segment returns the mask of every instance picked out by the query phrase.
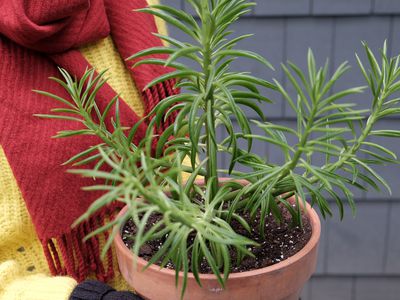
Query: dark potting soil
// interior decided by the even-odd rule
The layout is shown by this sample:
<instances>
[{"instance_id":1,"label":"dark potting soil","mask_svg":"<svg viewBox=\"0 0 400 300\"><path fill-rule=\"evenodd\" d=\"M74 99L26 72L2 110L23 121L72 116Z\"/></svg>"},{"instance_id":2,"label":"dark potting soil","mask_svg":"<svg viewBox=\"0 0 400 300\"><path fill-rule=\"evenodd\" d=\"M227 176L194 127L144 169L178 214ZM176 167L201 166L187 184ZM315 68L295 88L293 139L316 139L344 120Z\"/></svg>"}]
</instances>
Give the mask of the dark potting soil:
<instances>
[{"instance_id":1,"label":"dark potting soil","mask_svg":"<svg viewBox=\"0 0 400 300\"><path fill-rule=\"evenodd\" d=\"M282 207L282 213L283 221L279 223L275 221L272 215L268 216L265 225L265 237L260 236L259 231L259 217L255 218L254 222L250 222L250 216L246 214L241 215L249 224L253 231L249 232L236 220L232 221L231 225L235 232L243 236L250 238L260 244L260 246L249 248L255 257L245 257L242 261L240 265L235 265L236 261L236 253L234 249L230 250L232 266L230 272L242 272L267 267L285 260L300 251L307 243L310 239L312 230L309 220L306 216L302 216L302 227L292 225L292 217L286 208ZM166 239L159 239L150 241L141 247L139 255L142 259L149 260L160 248ZM133 244L132 236L136 234L136 228L133 221L129 220L125 225L122 232L122 238L125 244L128 248L132 248ZM212 273L211 269L205 260L204 260L200 267L200 272L204 274L208 274ZM152 215L149 219L147 230L161 219L161 215ZM175 269L172 263L168 263L165 268ZM189 237L188 242L188 246L190 246L191 239ZM190 260L190 250L188 254Z\"/></svg>"}]
</instances>

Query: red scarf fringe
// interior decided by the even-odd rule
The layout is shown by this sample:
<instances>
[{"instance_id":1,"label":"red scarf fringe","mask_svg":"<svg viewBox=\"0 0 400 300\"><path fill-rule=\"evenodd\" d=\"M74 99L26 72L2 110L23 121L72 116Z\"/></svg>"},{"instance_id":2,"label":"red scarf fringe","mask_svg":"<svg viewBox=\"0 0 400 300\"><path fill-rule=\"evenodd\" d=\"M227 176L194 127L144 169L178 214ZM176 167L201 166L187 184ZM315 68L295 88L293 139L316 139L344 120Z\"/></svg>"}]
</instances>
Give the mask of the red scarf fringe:
<instances>
[{"instance_id":1,"label":"red scarf fringe","mask_svg":"<svg viewBox=\"0 0 400 300\"><path fill-rule=\"evenodd\" d=\"M98 228L104 225L107 219L111 220L124 205L120 203L116 203L91 216L88 220L81 223L69 232L55 238L42 241L44 252L46 258L52 275L57 276L71 276L79 282L84 281L89 275L94 274L99 281L106 282L114 277L113 251L111 247L107 252L105 259L101 259L102 248L109 237L109 233L105 232L101 234L84 241L86 236Z\"/></svg>"},{"instance_id":2,"label":"red scarf fringe","mask_svg":"<svg viewBox=\"0 0 400 300\"><path fill-rule=\"evenodd\" d=\"M149 114L159 102L168 97L179 94L180 90L175 88L176 80L172 79L164 82L160 83L145 90L142 95L145 100L147 104L145 112L145 116ZM162 134L169 126L173 124L178 113L179 112L175 111L165 121L163 120L159 128L154 128L156 134ZM152 119L151 117L149 121Z\"/></svg>"},{"instance_id":3,"label":"red scarf fringe","mask_svg":"<svg viewBox=\"0 0 400 300\"><path fill-rule=\"evenodd\" d=\"M42 241L44 252L52 275L57 276L62 276L66 275L71 276L79 282L83 281L91 274L95 274L96 278L101 281L106 282L114 277L113 252L111 248L107 251L105 259L101 260L101 255L103 243L100 241L106 241L109 236L109 232L104 232L99 236L95 236L84 242L84 238L89 234L98 228L104 225L107 219L112 219L117 211L121 209L123 205L119 203L116 203L91 216L87 221L83 222L69 232L65 233L60 236ZM161 101L170 96L178 94L179 90L174 88L176 80L172 79L156 85L143 92L143 97L145 97L148 104L146 111L146 115ZM160 134L174 122L177 112L173 112L168 119L163 122L159 128L155 128L156 134Z\"/></svg>"}]
</instances>

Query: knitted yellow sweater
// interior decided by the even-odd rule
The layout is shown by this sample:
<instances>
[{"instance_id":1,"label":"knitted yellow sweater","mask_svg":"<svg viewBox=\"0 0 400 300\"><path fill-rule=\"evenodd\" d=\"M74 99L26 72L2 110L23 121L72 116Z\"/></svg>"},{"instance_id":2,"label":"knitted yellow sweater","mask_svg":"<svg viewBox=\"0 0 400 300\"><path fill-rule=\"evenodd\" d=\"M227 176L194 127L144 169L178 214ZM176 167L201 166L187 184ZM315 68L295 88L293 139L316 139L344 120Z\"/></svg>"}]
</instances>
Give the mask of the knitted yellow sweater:
<instances>
[{"instance_id":1,"label":"knitted yellow sweater","mask_svg":"<svg viewBox=\"0 0 400 300\"><path fill-rule=\"evenodd\" d=\"M24 201L4 152L0 144L0 269L0 300L67 300L77 283L74 279L66 277L51 277L50 272L41 245L31 221ZM110 37L85 47L80 50L96 70L108 69L109 84L118 92L132 109L141 117L144 112L144 107L141 101L140 95L122 61ZM111 285L119 290L128 288L116 269L116 276ZM160 20L156 20L160 32L165 34L165 27ZM149 4L158 2L158 0L148 0Z\"/></svg>"}]
</instances>

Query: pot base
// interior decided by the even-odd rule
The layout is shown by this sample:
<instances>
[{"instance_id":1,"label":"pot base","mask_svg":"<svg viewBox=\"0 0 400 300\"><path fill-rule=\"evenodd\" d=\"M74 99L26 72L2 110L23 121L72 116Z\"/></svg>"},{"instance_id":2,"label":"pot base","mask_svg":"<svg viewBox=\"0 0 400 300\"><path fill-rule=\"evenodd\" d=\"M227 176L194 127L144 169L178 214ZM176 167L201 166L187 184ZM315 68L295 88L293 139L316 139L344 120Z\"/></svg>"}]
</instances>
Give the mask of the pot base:
<instances>
[{"instance_id":1,"label":"pot base","mask_svg":"<svg viewBox=\"0 0 400 300\"><path fill-rule=\"evenodd\" d=\"M222 289L213 274L201 274L200 278L203 287L198 286L193 274L189 273L187 287L184 300L240 300L244 299L255 300L298 300L303 287L314 272L316 267L318 248L321 226L317 213L307 204L307 212L312 229L311 238L304 248L291 257L277 264L265 268L239 273L232 273L226 284L226 289ZM114 240L120 271L127 282L141 295L150 300L180 300L180 286L175 287L175 271L167 269L161 269L156 265L152 265L144 271L142 271L147 262L140 258L136 258L136 269L134 265L134 255L125 245L119 233ZM120 212L119 217L126 213L127 207ZM184 274L180 273L180 282Z\"/></svg>"},{"instance_id":2,"label":"pot base","mask_svg":"<svg viewBox=\"0 0 400 300\"><path fill-rule=\"evenodd\" d=\"M301 291L299 292L294 294L287 297L288 298L280 299L283 300L303 300L300 297ZM145 300L154 300L152 299L146 298L145 296L141 295L140 296ZM261 298L259 299L255 299L258 300L268 300L271 298ZM254 300L249 298L248 298L250 300ZM236 298L231 298L234 299Z\"/></svg>"}]
</instances>

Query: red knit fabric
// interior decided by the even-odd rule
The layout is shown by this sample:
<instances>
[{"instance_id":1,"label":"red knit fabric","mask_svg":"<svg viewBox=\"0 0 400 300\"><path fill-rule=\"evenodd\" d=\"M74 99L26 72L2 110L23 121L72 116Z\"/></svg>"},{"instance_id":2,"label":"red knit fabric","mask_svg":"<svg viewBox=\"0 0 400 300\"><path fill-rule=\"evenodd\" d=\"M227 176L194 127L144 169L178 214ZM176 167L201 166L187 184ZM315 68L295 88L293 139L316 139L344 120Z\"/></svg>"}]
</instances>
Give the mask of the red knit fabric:
<instances>
[{"instance_id":1,"label":"red knit fabric","mask_svg":"<svg viewBox=\"0 0 400 300\"><path fill-rule=\"evenodd\" d=\"M83 192L80 187L93 184L93 180L80 178L65 172L69 167L60 165L74 154L82 151L99 142L95 137L76 137L68 139L50 139L57 131L80 128L80 125L65 121L44 120L33 117L34 113L45 113L55 106L55 101L32 92L32 89L46 90L66 98L67 94L61 87L49 81L48 77L58 75L57 64L79 78L90 65L76 48L89 42L93 42L110 34L122 56L126 57L142 49L161 45L161 41L150 33L156 31L154 18L149 15L132 11L133 9L147 6L146 0L126 0L122 1L102 0L54 0L50 1L34 0L0 0L0 144L4 149L24 198L48 260L51 272L55 275L70 275L80 281L84 280L90 271L94 271L99 279L106 280L112 277L112 256L108 254L106 267L99 259L99 238L95 237L83 244L82 238L103 222L106 215L104 210L87 222L72 230L70 226L100 194ZM172 81L143 92L143 98L147 112L164 98L178 92L172 88ZM132 71L132 77L141 91L145 85L155 78L172 70L162 67L142 66ZM122 123L127 126L131 126L138 121L138 116L122 102L121 105ZM107 83L100 91L97 101L100 107L105 106L116 94ZM143 136L146 126L142 124L134 141L139 141ZM107 215L111 214L113 210L108 210Z\"/></svg>"}]
</instances>

